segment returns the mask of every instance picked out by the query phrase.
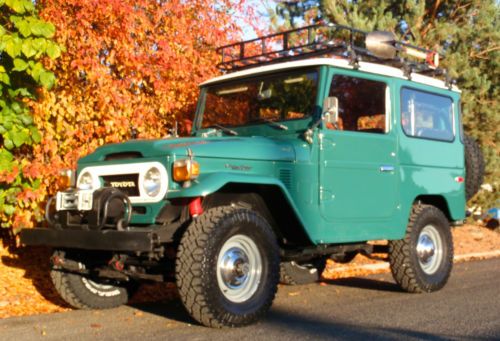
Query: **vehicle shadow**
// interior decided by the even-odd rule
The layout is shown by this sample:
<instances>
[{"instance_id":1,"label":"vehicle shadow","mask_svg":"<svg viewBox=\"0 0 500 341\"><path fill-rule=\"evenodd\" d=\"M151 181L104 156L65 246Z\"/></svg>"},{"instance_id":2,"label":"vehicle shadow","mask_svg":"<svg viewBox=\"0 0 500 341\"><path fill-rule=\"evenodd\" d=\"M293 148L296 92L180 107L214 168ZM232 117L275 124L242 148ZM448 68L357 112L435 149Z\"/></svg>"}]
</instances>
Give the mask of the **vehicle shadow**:
<instances>
[{"instance_id":1,"label":"vehicle shadow","mask_svg":"<svg viewBox=\"0 0 500 341\"><path fill-rule=\"evenodd\" d=\"M349 277L345 278L330 280L326 279L321 281L325 284L339 286L370 290L380 291L395 292L404 292L396 283L364 277Z\"/></svg>"},{"instance_id":2,"label":"vehicle shadow","mask_svg":"<svg viewBox=\"0 0 500 341\"><path fill-rule=\"evenodd\" d=\"M201 326L197 321L192 318L184 307L180 299L176 298L169 301L157 302L140 303L136 303L128 304L129 306L144 312L152 314L178 322L192 325L196 325Z\"/></svg>"},{"instance_id":3,"label":"vehicle shadow","mask_svg":"<svg viewBox=\"0 0 500 341\"><path fill-rule=\"evenodd\" d=\"M332 312L330 303L324 301L324 308L321 303L313 309L298 310L283 301L275 303L271 309L262 320L252 325L239 328L227 328L219 329L205 328L190 317L178 298L165 303L148 303L134 304L130 306L141 311L188 325L202 327L198 329L193 329L189 332L193 339L216 340L224 339L261 340L277 337L276 339L343 340L429 340L441 341L456 339L455 335L422 331L411 328L385 327L363 323L353 323L342 320L343 314L341 308L336 312ZM332 281L332 285L339 281L341 285L350 286L363 289L396 291L392 285L387 286L378 284L384 282L354 278ZM479 335L475 337L468 336L467 340L484 341L489 339ZM386 314L389 321L394 313L393 311L383 311L379 314Z\"/></svg>"},{"instance_id":4,"label":"vehicle shadow","mask_svg":"<svg viewBox=\"0 0 500 341\"><path fill-rule=\"evenodd\" d=\"M342 316L341 309L338 313L338 318L327 313L319 315L313 312L293 312L281 307L273 307L262 323L270 329L277 329L297 339L332 340L424 340L431 340L440 341L456 339L456 336L437 333L432 333L404 328L392 327L385 327L361 323L352 323L341 320ZM489 338L479 336L475 337L468 336L467 340L485 341ZM389 319L392 312L385 312Z\"/></svg>"},{"instance_id":5,"label":"vehicle shadow","mask_svg":"<svg viewBox=\"0 0 500 341\"><path fill-rule=\"evenodd\" d=\"M178 295L175 284L170 283L168 284L154 284L141 288L138 294L128 305L136 309L162 317L183 323L201 326L198 322L191 318L189 314L184 307ZM359 277L346 278L330 280L323 280L320 282L334 286L339 286L370 290L392 292L404 292L397 284L374 279ZM284 291L291 290L298 287L283 285L278 289ZM306 286L318 286L319 284L314 283ZM160 298L155 299L156 295Z\"/></svg>"},{"instance_id":6,"label":"vehicle shadow","mask_svg":"<svg viewBox=\"0 0 500 341\"><path fill-rule=\"evenodd\" d=\"M50 268L50 258L53 251L47 247L16 247L15 238L9 231L1 231L0 240L5 250L8 250L8 255L1 255L1 261L4 266L24 270L25 272L23 277L31 280L33 285L36 289L47 301L64 308L69 308L69 305L64 302L59 296L54 288L49 276Z\"/></svg>"}]
</instances>

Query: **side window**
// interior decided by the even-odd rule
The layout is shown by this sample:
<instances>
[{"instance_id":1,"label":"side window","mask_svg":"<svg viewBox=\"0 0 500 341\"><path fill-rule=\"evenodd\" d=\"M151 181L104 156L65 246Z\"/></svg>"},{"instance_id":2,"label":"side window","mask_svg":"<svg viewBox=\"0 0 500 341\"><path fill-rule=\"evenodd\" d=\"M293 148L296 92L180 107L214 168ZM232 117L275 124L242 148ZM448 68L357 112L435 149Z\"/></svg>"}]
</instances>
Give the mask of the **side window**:
<instances>
[{"instance_id":1,"label":"side window","mask_svg":"<svg viewBox=\"0 0 500 341\"><path fill-rule=\"evenodd\" d=\"M329 95L337 97L339 106L338 130L354 131L383 134L387 131L386 126L386 83L341 75L335 75L332 80Z\"/></svg>"},{"instance_id":2,"label":"side window","mask_svg":"<svg viewBox=\"0 0 500 341\"><path fill-rule=\"evenodd\" d=\"M454 138L453 123L453 103L451 98L443 96L407 88L403 88L401 92L401 123L404 133L409 136L446 141L452 141Z\"/></svg>"}]
</instances>

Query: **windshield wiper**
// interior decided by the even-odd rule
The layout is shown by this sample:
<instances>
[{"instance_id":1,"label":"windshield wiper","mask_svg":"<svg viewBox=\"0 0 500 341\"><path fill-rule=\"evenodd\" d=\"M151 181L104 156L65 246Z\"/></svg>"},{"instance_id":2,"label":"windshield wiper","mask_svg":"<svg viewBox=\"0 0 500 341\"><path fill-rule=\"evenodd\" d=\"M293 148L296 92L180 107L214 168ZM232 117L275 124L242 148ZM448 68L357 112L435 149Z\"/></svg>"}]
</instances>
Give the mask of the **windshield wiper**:
<instances>
[{"instance_id":1,"label":"windshield wiper","mask_svg":"<svg viewBox=\"0 0 500 341\"><path fill-rule=\"evenodd\" d=\"M213 124L208 127L214 127L230 135L231 135L235 136L239 134L236 131L218 124Z\"/></svg>"},{"instance_id":2,"label":"windshield wiper","mask_svg":"<svg viewBox=\"0 0 500 341\"><path fill-rule=\"evenodd\" d=\"M274 121L270 119L264 118L260 118L253 121L251 122L266 122L273 126L282 130L288 130L288 127L285 125Z\"/></svg>"}]
</instances>

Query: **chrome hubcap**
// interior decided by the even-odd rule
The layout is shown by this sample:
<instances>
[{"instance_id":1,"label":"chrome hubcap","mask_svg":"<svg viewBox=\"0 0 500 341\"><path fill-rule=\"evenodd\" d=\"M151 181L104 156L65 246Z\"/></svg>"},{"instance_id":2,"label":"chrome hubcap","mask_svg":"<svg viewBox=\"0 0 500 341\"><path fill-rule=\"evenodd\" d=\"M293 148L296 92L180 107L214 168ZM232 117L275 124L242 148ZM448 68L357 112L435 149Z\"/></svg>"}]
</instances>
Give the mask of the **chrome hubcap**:
<instances>
[{"instance_id":1,"label":"chrome hubcap","mask_svg":"<svg viewBox=\"0 0 500 341\"><path fill-rule=\"evenodd\" d=\"M428 264L432 259L435 253L435 246L432 240L426 235L421 235L418 243L417 250L420 260L423 264Z\"/></svg>"},{"instance_id":2,"label":"chrome hubcap","mask_svg":"<svg viewBox=\"0 0 500 341\"><path fill-rule=\"evenodd\" d=\"M225 242L219 253L217 265L217 279L219 287L226 298L234 303L243 302L249 299L256 291L260 283L262 272L262 259L259 251L254 241L248 237L243 235L235 235Z\"/></svg>"},{"instance_id":3,"label":"chrome hubcap","mask_svg":"<svg viewBox=\"0 0 500 341\"><path fill-rule=\"evenodd\" d=\"M436 228L432 225L426 225L420 233L417 244L416 249L419 262L422 269L425 273L430 275L436 272L440 265L442 261L443 257L443 243L440 235Z\"/></svg>"}]
</instances>

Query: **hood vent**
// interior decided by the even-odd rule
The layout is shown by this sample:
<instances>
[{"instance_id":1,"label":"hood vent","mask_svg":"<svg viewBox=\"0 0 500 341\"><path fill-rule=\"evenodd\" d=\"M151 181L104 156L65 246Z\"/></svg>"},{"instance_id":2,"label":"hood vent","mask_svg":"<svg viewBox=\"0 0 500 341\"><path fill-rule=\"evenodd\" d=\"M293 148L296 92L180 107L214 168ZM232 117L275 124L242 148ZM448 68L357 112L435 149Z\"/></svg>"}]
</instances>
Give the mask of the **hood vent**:
<instances>
[{"instance_id":1,"label":"hood vent","mask_svg":"<svg viewBox=\"0 0 500 341\"><path fill-rule=\"evenodd\" d=\"M283 183L288 190L291 190L292 188L292 179L291 170L287 169L280 169L279 172L279 178Z\"/></svg>"},{"instance_id":2,"label":"hood vent","mask_svg":"<svg viewBox=\"0 0 500 341\"><path fill-rule=\"evenodd\" d=\"M121 152L119 153L115 153L106 155L105 157L105 161L120 160L134 159L138 158L142 158L144 156L139 152Z\"/></svg>"}]
</instances>

